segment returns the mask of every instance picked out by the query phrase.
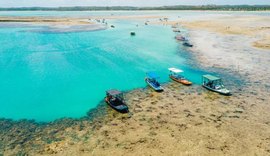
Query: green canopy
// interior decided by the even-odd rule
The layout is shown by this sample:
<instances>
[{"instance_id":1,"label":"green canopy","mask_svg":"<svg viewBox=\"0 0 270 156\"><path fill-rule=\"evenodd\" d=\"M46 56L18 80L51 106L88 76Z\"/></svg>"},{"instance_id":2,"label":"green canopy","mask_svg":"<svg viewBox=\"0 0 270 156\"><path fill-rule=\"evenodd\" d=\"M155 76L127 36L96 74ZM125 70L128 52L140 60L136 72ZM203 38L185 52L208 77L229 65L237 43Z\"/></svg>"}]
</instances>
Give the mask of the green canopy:
<instances>
[{"instance_id":1,"label":"green canopy","mask_svg":"<svg viewBox=\"0 0 270 156\"><path fill-rule=\"evenodd\" d=\"M210 75L203 75L203 77L211 81L221 80L220 79L220 78Z\"/></svg>"}]
</instances>

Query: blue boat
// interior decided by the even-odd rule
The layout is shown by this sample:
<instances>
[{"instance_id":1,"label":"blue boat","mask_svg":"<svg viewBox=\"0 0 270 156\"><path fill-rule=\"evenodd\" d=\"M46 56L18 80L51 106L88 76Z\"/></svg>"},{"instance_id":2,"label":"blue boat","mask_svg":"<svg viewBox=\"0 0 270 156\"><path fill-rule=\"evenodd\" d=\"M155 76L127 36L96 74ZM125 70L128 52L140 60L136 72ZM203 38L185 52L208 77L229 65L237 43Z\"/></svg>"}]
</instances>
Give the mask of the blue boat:
<instances>
[{"instance_id":1,"label":"blue boat","mask_svg":"<svg viewBox=\"0 0 270 156\"><path fill-rule=\"evenodd\" d=\"M153 89L158 92L162 92L164 90L163 88L157 80L159 77L156 73L152 72L150 72L145 75L147 75L145 79L146 83Z\"/></svg>"}]
</instances>

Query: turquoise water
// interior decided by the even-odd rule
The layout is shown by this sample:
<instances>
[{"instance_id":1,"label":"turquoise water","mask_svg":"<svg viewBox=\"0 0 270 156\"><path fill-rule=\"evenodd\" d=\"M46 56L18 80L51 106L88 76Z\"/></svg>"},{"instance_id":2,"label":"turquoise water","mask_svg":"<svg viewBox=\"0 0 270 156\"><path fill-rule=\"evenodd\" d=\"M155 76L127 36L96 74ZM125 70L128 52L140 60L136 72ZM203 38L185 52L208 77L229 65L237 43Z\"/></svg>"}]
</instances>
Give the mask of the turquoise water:
<instances>
[{"instance_id":1,"label":"turquoise water","mask_svg":"<svg viewBox=\"0 0 270 156\"><path fill-rule=\"evenodd\" d=\"M145 87L144 76L147 71L155 71L161 76L160 82L168 82L168 67L177 67L185 70L185 76L195 83L199 83L203 72L186 65L189 59L181 55L186 50L177 43L174 38L175 34L169 26L154 25L144 26L143 21L117 20L112 20L108 23L114 24L117 28L99 31L85 32L55 33L47 33L45 27L43 32L31 32L36 28L20 26L10 27L3 25L0 28L0 104L0 117L16 119L34 119L38 121L50 121L64 117L73 117L77 118L85 115L88 110L97 106L104 96L106 90L114 88L122 90L129 90L141 87ZM136 31L136 36L131 37L129 33L133 30ZM40 12L42 15L46 14L51 16L52 12ZM39 12L35 12L32 14L38 14ZM139 23L139 27L135 26Z\"/></svg>"},{"instance_id":2,"label":"turquoise water","mask_svg":"<svg viewBox=\"0 0 270 156\"><path fill-rule=\"evenodd\" d=\"M119 15L144 15L165 16L169 16L173 18L174 17L181 16L181 18L190 17L194 18L198 18L207 16L220 15L232 15L230 14L239 15L255 15L266 16L270 16L270 12L268 11L238 11L0 11L0 16L53 16L64 17L68 16L69 17L74 16L72 17L93 16L109 16L112 14L116 16Z\"/></svg>"}]
</instances>

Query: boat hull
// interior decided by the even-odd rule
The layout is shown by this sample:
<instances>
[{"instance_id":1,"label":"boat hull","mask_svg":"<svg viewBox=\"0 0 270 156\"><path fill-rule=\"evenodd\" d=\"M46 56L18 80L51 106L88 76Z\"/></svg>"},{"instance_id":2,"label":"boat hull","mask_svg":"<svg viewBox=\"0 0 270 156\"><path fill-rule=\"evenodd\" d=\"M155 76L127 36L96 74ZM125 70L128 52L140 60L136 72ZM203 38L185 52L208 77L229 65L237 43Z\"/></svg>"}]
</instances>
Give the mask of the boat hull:
<instances>
[{"instance_id":1,"label":"boat hull","mask_svg":"<svg viewBox=\"0 0 270 156\"><path fill-rule=\"evenodd\" d=\"M202 85L203 87L211 91L216 92L220 94L228 96L232 94L229 92L223 92L219 90L213 89L205 85Z\"/></svg>"},{"instance_id":2,"label":"boat hull","mask_svg":"<svg viewBox=\"0 0 270 156\"><path fill-rule=\"evenodd\" d=\"M121 113L128 113L129 111L127 106L123 104L122 107L123 105L124 109L120 109L115 106L105 97L105 102L112 108L117 111Z\"/></svg>"},{"instance_id":3,"label":"boat hull","mask_svg":"<svg viewBox=\"0 0 270 156\"><path fill-rule=\"evenodd\" d=\"M148 86L157 92L162 92L164 90L161 86L157 87L156 87L150 82L149 81L146 77L145 81L148 85Z\"/></svg>"},{"instance_id":4,"label":"boat hull","mask_svg":"<svg viewBox=\"0 0 270 156\"><path fill-rule=\"evenodd\" d=\"M193 47L193 45L186 42L182 44L185 46L188 47Z\"/></svg>"},{"instance_id":5,"label":"boat hull","mask_svg":"<svg viewBox=\"0 0 270 156\"><path fill-rule=\"evenodd\" d=\"M192 82L188 81L189 80L185 80L181 79L183 80L179 79L178 79L172 76L170 76L171 79L177 82L182 84L190 86L188 85L192 85Z\"/></svg>"}]
</instances>

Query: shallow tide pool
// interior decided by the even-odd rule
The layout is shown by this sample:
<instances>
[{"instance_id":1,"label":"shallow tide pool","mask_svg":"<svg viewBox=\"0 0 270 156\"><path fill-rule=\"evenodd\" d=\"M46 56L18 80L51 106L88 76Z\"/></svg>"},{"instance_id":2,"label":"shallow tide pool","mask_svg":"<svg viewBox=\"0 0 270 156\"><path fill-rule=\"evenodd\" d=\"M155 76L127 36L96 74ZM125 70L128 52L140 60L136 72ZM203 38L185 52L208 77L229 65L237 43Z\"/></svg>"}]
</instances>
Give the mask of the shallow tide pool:
<instances>
[{"instance_id":1,"label":"shallow tide pool","mask_svg":"<svg viewBox=\"0 0 270 156\"><path fill-rule=\"evenodd\" d=\"M46 28L39 32L31 31L37 28L21 26L14 27L0 26L0 117L16 119L34 119L38 121L50 121L64 117L74 117L76 118L84 116L88 110L95 107L103 100L106 90L116 88L125 91L146 86L144 81L145 73L149 71L156 71L160 76L160 81L165 82L169 81L167 68L172 67L178 67L185 70L185 76L196 83L200 83L201 76L203 72L187 66L188 59L180 55L181 51L187 50L174 40L175 35L170 26L154 25L145 26L143 21L117 20L112 20L108 23L116 25L115 29L110 28L106 30L83 32L57 33L46 32ZM136 36L130 36L130 31L136 31ZM138 28L135 24L139 24Z\"/></svg>"}]
</instances>

